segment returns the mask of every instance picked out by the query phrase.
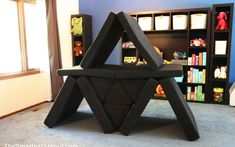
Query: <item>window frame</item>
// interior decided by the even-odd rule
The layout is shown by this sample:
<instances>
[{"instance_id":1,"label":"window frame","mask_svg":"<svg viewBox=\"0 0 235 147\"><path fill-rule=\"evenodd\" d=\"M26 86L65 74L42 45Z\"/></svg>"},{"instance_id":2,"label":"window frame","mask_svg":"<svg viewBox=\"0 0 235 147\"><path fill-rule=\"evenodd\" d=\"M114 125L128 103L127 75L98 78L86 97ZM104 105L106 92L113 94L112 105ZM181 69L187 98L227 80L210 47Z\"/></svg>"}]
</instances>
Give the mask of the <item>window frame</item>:
<instances>
[{"instance_id":1,"label":"window frame","mask_svg":"<svg viewBox=\"0 0 235 147\"><path fill-rule=\"evenodd\" d=\"M27 3L36 4L36 0L13 0L11 1L15 1L17 5L17 12L18 18L19 34L20 44L21 62L21 71L17 72L10 73L6 73L0 74L0 80L2 80L14 78L36 74L40 73L40 69L38 68L29 69L28 66L27 46L26 33L25 17L24 8L24 3Z\"/></svg>"}]
</instances>

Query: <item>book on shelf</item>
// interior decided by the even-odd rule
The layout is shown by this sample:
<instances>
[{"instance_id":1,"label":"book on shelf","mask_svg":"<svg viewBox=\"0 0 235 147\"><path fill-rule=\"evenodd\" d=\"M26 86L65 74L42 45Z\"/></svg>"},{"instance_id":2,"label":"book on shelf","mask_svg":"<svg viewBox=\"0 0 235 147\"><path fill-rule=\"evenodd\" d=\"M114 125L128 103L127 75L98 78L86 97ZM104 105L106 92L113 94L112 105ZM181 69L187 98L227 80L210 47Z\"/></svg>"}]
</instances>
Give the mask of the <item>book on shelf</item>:
<instances>
[{"instance_id":1,"label":"book on shelf","mask_svg":"<svg viewBox=\"0 0 235 147\"><path fill-rule=\"evenodd\" d=\"M192 54L192 57L188 57L188 65L194 65L198 66L196 65L202 66L206 66L206 52L201 52L197 55L198 54Z\"/></svg>"},{"instance_id":2,"label":"book on shelf","mask_svg":"<svg viewBox=\"0 0 235 147\"><path fill-rule=\"evenodd\" d=\"M192 65L192 57L188 57L188 65Z\"/></svg>"},{"instance_id":3,"label":"book on shelf","mask_svg":"<svg viewBox=\"0 0 235 147\"><path fill-rule=\"evenodd\" d=\"M199 65L199 56L196 55L196 58L195 65Z\"/></svg>"},{"instance_id":4,"label":"book on shelf","mask_svg":"<svg viewBox=\"0 0 235 147\"><path fill-rule=\"evenodd\" d=\"M199 83L198 80L198 76L199 70L194 68L193 69L192 76L193 76L192 80L193 78L193 83Z\"/></svg>"},{"instance_id":5,"label":"book on shelf","mask_svg":"<svg viewBox=\"0 0 235 147\"><path fill-rule=\"evenodd\" d=\"M190 100L191 92L191 87L189 87L191 86L187 87L187 100Z\"/></svg>"},{"instance_id":6,"label":"book on shelf","mask_svg":"<svg viewBox=\"0 0 235 147\"><path fill-rule=\"evenodd\" d=\"M207 53L205 52L203 52L202 59L203 60L202 63L203 66L206 66L206 59Z\"/></svg>"},{"instance_id":7,"label":"book on shelf","mask_svg":"<svg viewBox=\"0 0 235 147\"><path fill-rule=\"evenodd\" d=\"M204 101L205 99L205 95L202 90L202 85L197 85L199 86L195 86L193 91L193 88L191 86L187 87L187 100L196 101Z\"/></svg>"},{"instance_id":8,"label":"book on shelf","mask_svg":"<svg viewBox=\"0 0 235 147\"><path fill-rule=\"evenodd\" d=\"M192 54L192 65L195 65L196 63L196 55L194 54Z\"/></svg>"},{"instance_id":9,"label":"book on shelf","mask_svg":"<svg viewBox=\"0 0 235 147\"><path fill-rule=\"evenodd\" d=\"M203 65L203 53L201 51L199 54L199 65Z\"/></svg>"},{"instance_id":10,"label":"book on shelf","mask_svg":"<svg viewBox=\"0 0 235 147\"><path fill-rule=\"evenodd\" d=\"M204 72L200 71L199 70L198 79L199 79L198 83L203 83L203 79L202 81L203 77L202 79L203 75L202 73Z\"/></svg>"},{"instance_id":11,"label":"book on shelf","mask_svg":"<svg viewBox=\"0 0 235 147\"><path fill-rule=\"evenodd\" d=\"M193 83L193 79L192 70L190 67L190 70L188 72L188 83Z\"/></svg>"},{"instance_id":12,"label":"book on shelf","mask_svg":"<svg viewBox=\"0 0 235 147\"><path fill-rule=\"evenodd\" d=\"M206 80L206 69L203 69L202 72L202 83L205 84Z\"/></svg>"},{"instance_id":13,"label":"book on shelf","mask_svg":"<svg viewBox=\"0 0 235 147\"><path fill-rule=\"evenodd\" d=\"M206 69L204 69L201 71L198 70L200 69L192 68L192 66L188 72L187 71L188 75L188 83L192 83L205 84L206 78Z\"/></svg>"}]
</instances>

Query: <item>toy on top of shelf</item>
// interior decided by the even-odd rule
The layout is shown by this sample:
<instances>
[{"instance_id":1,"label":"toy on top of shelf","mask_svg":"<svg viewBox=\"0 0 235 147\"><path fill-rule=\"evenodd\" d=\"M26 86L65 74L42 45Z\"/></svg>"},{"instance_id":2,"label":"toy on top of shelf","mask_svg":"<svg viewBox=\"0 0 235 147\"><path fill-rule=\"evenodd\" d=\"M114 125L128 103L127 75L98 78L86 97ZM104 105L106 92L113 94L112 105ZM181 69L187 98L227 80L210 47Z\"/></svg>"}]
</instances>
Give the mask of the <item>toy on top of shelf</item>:
<instances>
[{"instance_id":1,"label":"toy on top of shelf","mask_svg":"<svg viewBox=\"0 0 235 147\"><path fill-rule=\"evenodd\" d=\"M81 35L83 33L82 22L83 22L82 17L73 17L72 20L72 28L71 33L72 31L73 35Z\"/></svg>"},{"instance_id":2,"label":"toy on top of shelf","mask_svg":"<svg viewBox=\"0 0 235 147\"><path fill-rule=\"evenodd\" d=\"M221 66L220 68L218 67L215 69L214 74L214 78L226 79L227 77L227 66Z\"/></svg>"},{"instance_id":3,"label":"toy on top of shelf","mask_svg":"<svg viewBox=\"0 0 235 147\"><path fill-rule=\"evenodd\" d=\"M190 40L190 44L191 48L192 46L201 47L206 47L206 42L201 38L195 38L197 39Z\"/></svg>"},{"instance_id":4,"label":"toy on top of shelf","mask_svg":"<svg viewBox=\"0 0 235 147\"><path fill-rule=\"evenodd\" d=\"M75 52L75 56L79 56L83 53L83 49L82 42L80 41L75 41L75 46L73 50Z\"/></svg>"},{"instance_id":5,"label":"toy on top of shelf","mask_svg":"<svg viewBox=\"0 0 235 147\"><path fill-rule=\"evenodd\" d=\"M223 102L223 96L224 88L216 87L214 88L213 89L213 100L216 102Z\"/></svg>"},{"instance_id":6,"label":"toy on top of shelf","mask_svg":"<svg viewBox=\"0 0 235 147\"><path fill-rule=\"evenodd\" d=\"M218 23L216 27L216 30L226 30L228 28L227 17L226 12L221 11L218 15L217 17Z\"/></svg>"},{"instance_id":7,"label":"toy on top of shelf","mask_svg":"<svg viewBox=\"0 0 235 147\"><path fill-rule=\"evenodd\" d=\"M186 52L181 53L183 52L174 52L173 55L176 60L183 59L184 59L188 56L186 56Z\"/></svg>"}]
</instances>

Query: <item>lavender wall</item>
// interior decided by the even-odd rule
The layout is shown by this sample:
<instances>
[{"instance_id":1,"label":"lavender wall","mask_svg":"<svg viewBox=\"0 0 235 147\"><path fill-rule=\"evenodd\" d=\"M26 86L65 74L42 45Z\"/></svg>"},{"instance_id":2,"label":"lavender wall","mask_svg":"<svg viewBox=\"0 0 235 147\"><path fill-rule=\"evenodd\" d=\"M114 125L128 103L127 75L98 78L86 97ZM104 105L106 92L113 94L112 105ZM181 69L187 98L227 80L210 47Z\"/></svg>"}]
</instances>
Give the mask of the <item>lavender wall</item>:
<instances>
[{"instance_id":1,"label":"lavender wall","mask_svg":"<svg viewBox=\"0 0 235 147\"><path fill-rule=\"evenodd\" d=\"M93 38L95 38L101 27L103 23L110 11L117 12L122 11L126 12L141 11L164 10L177 9L191 8L210 7L213 5L211 4L220 3L231 3L235 1L233 0L196 0L198 1L192 0L173 0L169 1L163 0L147 0L149 1L143 0L118 0L114 1L110 0L80 0L79 3L79 7L80 13L85 13L91 15L92 15L92 23ZM233 31L232 46L231 59L230 82L235 82L235 30L235 26L233 25L234 27ZM121 62L120 59L120 51L119 47L116 47L112 54L109 58L107 62L108 63L113 64L117 64ZM234 24L235 24L235 18L234 16L233 24ZM121 44L117 45L118 46Z\"/></svg>"}]
</instances>

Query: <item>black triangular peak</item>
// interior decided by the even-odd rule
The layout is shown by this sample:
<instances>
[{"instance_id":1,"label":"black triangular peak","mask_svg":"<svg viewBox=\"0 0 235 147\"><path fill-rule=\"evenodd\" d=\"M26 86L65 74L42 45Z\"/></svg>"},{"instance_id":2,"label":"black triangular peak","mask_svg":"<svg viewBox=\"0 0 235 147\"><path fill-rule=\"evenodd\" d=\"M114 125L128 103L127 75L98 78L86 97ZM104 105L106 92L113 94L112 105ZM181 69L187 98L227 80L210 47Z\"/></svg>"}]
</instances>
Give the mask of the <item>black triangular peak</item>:
<instances>
[{"instance_id":1,"label":"black triangular peak","mask_svg":"<svg viewBox=\"0 0 235 147\"><path fill-rule=\"evenodd\" d=\"M149 67L155 70L158 70L159 68L163 63L163 59L157 53L154 48L145 35L137 23L132 17L127 14L123 12L121 12L116 15L115 13L111 12L106 20L97 37L88 50L88 51L83 59L81 63L81 67L85 68L85 69L97 67L104 65L108 57L109 57L115 46L125 31L127 33L131 40L139 50L140 53L147 62Z\"/></svg>"},{"instance_id":2,"label":"black triangular peak","mask_svg":"<svg viewBox=\"0 0 235 147\"><path fill-rule=\"evenodd\" d=\"M157 53L153 46L147 38L146 36L141 29L135 19L134 19L130 16L127 14L123 12L121 12L117 14L120 22L122 25L122 26L128 35L128 36L140 53L142 57L146 60L148 64L151 68L156 70L157 69L163 64L163 60L161 56Z\"/></svg>"},{"instance_id":3,"label":"black triangular peak","mask_svg":"<svg viewBox=\"0 0 235 147\"><path fill-rule=\"evenodd\" d=\"M109 57L113 50L115 46L116 45L123 34L124 31L115 13L111 12L110 13L102 27L98 35L95 40L91 45L88 50L80 64L82 68L86 69L91 68L98 67L104 65L108 57Z\"/></svg>"}]
</instances>

